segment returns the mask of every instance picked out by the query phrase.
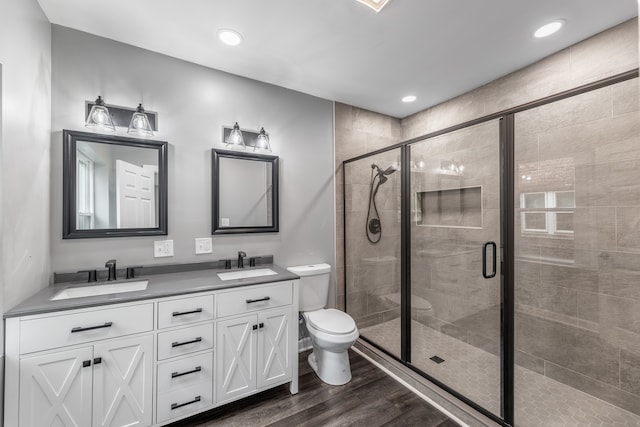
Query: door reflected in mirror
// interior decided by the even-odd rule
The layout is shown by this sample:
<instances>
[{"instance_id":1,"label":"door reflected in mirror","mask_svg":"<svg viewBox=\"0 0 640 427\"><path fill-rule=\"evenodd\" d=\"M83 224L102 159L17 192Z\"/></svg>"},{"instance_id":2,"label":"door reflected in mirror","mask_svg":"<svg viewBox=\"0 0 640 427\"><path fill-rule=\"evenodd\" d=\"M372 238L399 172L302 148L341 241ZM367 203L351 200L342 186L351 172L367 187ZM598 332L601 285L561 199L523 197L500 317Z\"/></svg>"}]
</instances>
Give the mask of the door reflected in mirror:
<instances>
[{"instance_id":1,"label":"door reflected in mirror","mask_svg":"<svg viewBox=\"0 0 640 427\"><path fill-rule=\"evenodd\" d=\"M212 176L213 180L213 234L268 232L278 232L278 157L221 150L213 150Z\"/></svg>"},{"instance_id":2,"label":"door reflected in mirror","mask_svg":"<svg viewBox=\"0 0 640 427\"><path fill-rule=\"evenodd\" d=\"M64 238L99 237L166 234L166 151L167 143L163 142L71 131L64 131L65 150L64 155Z\"/></svg>"}]
</instances>

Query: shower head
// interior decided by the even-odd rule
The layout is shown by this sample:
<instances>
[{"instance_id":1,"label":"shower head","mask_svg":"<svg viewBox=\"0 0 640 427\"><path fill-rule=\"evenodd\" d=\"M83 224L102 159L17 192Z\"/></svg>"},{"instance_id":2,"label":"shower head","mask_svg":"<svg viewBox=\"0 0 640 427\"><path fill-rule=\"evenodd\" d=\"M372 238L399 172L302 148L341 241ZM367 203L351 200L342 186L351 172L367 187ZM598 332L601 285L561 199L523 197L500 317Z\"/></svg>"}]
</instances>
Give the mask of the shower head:
<instances>
[{"instance_id":1,"label":"shower head","mask_svg":"<svg viewBox=\"0 0 640 427\"><path fill-rule=\"evenodd\" d=\"M390 175L398 170L398 168L394 165L389 166L386 170L383 171L380 167L375 164L372 164L371 167L377 171L376 177L377 175L380 179L385 178L382 182L386 181L386 175Z\"/></svg>"},{"instance_id":2,"label":"shower head","mask_svg":"<svg viewBox=\"0 0 640 427\"><path fill-rule=\"evenodd\" d=\"M394 165L390 165L386 170L382 172L382 175L389 175L397 171L399 169Z\"/></svg>"}]
</instances>

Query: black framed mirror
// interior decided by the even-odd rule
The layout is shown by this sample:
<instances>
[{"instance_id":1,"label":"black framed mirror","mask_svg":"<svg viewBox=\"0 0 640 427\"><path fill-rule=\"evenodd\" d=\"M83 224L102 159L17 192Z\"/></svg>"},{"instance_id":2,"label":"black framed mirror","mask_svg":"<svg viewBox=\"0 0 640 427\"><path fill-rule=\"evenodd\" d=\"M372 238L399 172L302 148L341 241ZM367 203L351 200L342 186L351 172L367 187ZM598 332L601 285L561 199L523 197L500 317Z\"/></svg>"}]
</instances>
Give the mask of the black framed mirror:
<instances>
[{"instance_id":1,"label":"black framed mirror","mask_svg":"<svg viewBox=\"0 0 640 427\"><path fill-rule=\"evenodd\" d=\"M256 233L279 232L278 157L269 155L213 149L212 157L212 234Z\"/></svg>"},{"instance_id":2,"label":"black framed mirror","mask_svg":"<svg viewBox=\"0 0 640 427\"><path fill-rule=\"evenodd\" d=\"M168 142L67 130L63 130L63 239L163 235L167 235L167 154Z\"/></svg>"}]
</instances>

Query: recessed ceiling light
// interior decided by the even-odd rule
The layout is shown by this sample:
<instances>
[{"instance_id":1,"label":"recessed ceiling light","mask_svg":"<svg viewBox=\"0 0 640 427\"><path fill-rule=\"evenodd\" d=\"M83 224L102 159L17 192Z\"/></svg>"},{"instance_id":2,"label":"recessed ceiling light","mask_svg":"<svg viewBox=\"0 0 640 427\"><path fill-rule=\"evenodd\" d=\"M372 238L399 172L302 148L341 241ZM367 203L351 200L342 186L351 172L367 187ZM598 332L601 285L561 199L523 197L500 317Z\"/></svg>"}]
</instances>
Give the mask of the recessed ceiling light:
<instances>
[{"instance_id":1,"label":"recessed ceiling light","mask_svg":"<svg viewBox=\"0 0 640 427\"><path fill-rule=\"evenodd\" d=\"M241 34L235 30L229 29L220 29L217 33L219 39L225 44L231 46L235 46L239 45L243 42L243 38Z\"/></svg>"},{"instance_id":2,"label":"recessed ceiling light","mask_svg":"<svg viewBox=\"0 0 640 427\"><path fill-rule=\"evenodd\" d=\"M555 33L564 25L564 20L556 20L546 24L542 26L534 33L534 37L539 38L546 37Z\"/></svg>"},{"instance_id":3,"label":"recessed ceiling light","mask_svg":"<svg viewBox=\"0 0 640 427\"><path fill-rule=\"evenodd\" d=\"M417 100L417 96L413 95L407 95L402 98L402 102L406 103L410 103L415 101Z\"/></svg>"},{"instance_id":4,"label":"recessed ceiling light","mask_svg":"<svg viewBox=\"0 0 640 427\"><path fill-rule=\"evenodd\" d=\"M389 0L355 0L369 7L375 11L380 12L384 6L388 3Z\"/></svg>"}]
</instances>

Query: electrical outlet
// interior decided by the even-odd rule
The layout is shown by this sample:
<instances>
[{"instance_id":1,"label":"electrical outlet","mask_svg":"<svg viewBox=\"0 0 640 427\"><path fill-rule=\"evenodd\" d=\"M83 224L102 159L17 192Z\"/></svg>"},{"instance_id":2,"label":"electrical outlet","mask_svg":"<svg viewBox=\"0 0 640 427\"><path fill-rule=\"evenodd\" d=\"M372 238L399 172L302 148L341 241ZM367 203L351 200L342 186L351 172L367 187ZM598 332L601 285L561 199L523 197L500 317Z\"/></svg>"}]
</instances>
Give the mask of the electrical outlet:
<instances>
[{"instance_id":1,"label":"electrical outlet","mask_svg":"<svg viewBox=\"0 0 640 427\"><path fill-rule=\"evenodd\" d=\"M220 226L230 226L230 219L228 218L221 218L220 221Z\"/></svg>"},{"instance_id":2,"label":"electrical outlet","mask_svg":"<svg viewBox=\"0 0 640 427\"><path fill-rule=\"evenodd\" d=\"M210 238L196 238L195 241L195 254L207 254L212 253L212 238L208 237Z\"/></svg>"},{"instance_id":3,"label":"electrical outlet","mask_svg":"<svg viewBox=\"0 0 640 427\"><path fill-rule=\"evenodd\" d=\"M163 257L170 257L174 256L173 240L165 240L161 241L154 241L154 258Z\"/></svg>"}]
</instances>

